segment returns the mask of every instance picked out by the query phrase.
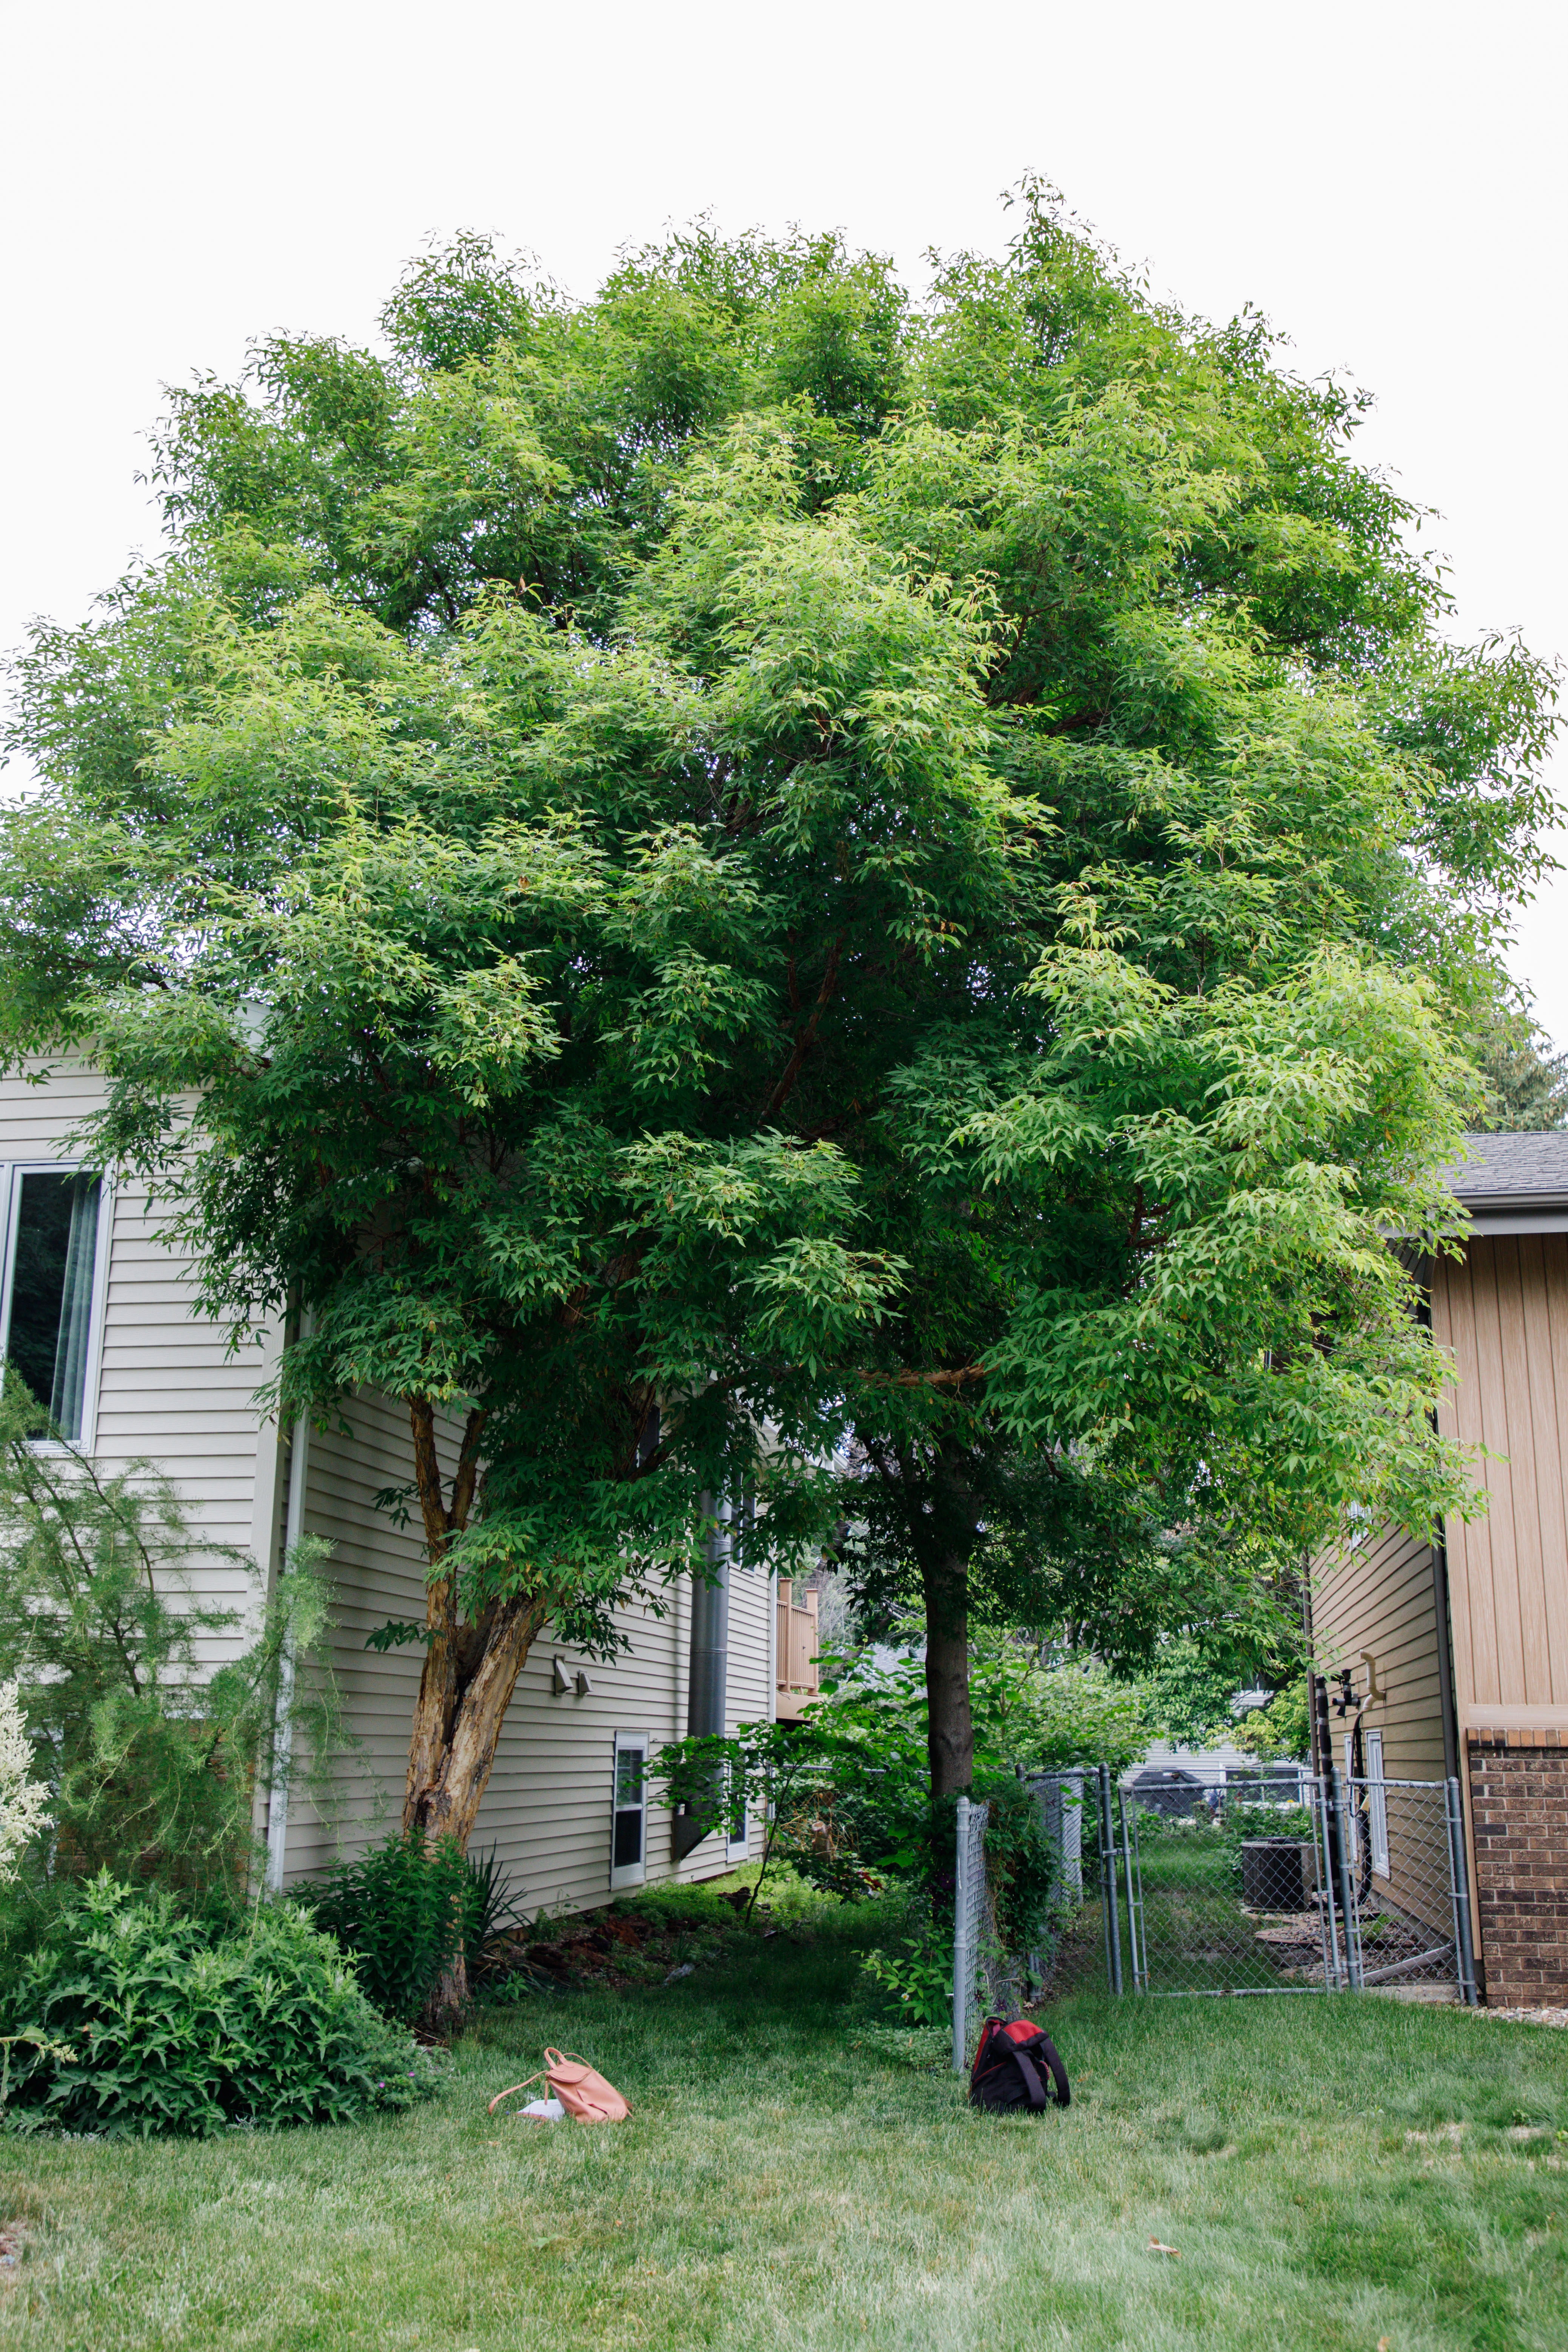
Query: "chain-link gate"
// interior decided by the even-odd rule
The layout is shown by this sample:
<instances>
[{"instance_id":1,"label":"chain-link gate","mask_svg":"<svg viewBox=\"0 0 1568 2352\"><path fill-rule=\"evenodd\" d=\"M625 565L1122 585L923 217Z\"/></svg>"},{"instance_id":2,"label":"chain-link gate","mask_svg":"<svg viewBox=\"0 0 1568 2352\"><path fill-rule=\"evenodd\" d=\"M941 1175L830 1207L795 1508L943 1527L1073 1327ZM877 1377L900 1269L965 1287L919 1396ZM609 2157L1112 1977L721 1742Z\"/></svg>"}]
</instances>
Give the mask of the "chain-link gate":
<instances>
[{"instance_id":1,"label":"chain-link gate","mask_svg":"<svg viewBox=\"0 0 1568 2352\"><path fill-rule=\"evenodd\" d=\"M1089 1928L1089 1900L1098 1890L1105 1960L1090 1978L1109 1990L1169 1997L1390 1989L1414 1998L1477 2000L1459 1783L1313 1777L1307 1772L1237 1773L1218 1788L1164 1774L1118 1786L1104 1765L1030 1780L1058 1854L1062 1916ZM984 1855L989 1807L959 1799L955 1883L952 2065L963 2070L982 2007L1016 2009L1025 1995L1025 1978L1049 1975L1051 1955L1003 1955L997 1948ZM1080 1959L1089 1950L1085 1933L1068 1928Z\"/></svg>"},{"instance_id":2,"label":"chain-link gate","mask_svg":"<svg viewBox=\"0 0 1568 2352\"><path fill-rule=\"evenodd\" d=\"M1354 1982L1359 1986L1436 1987L1473 2002L1477 1993L1458 1780L1433 1783L1356 1778L1344 1782L1347 1873L1351 1887L1347 1916L1355 1946Z\"/></svg>"},{"instance_id":3,"label":"chain-link gate","mask_svg":"<svg viewBox=\"0 0 1568 2352\"><path fill-rule=\"evenodd\" d=\"M1334 1770L1319 1778L1301 1774L1298 1801L1257 1801L1246 1782L1216 1789L1121 1786L1116 1810L1121 1898L1128 1923L1132 1990L1159 1995L1226 1995L1397 1987L1414 1994L1476 1999L1458 1783L1343 1779Z\"/></svg>"}]
</instances>

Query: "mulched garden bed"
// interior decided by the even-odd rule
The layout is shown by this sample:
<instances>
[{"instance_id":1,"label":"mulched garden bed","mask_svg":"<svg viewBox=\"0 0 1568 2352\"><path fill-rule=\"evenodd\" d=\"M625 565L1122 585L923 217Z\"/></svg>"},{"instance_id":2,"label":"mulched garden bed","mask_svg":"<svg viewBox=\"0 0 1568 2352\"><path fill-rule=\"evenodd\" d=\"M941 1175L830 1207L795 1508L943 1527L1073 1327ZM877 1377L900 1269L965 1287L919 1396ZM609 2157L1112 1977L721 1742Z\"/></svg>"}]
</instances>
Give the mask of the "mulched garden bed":
<instances>
[{"instance_id":1,"label":"mulched garden bed","mask_svg":"<svg viewBox=\"0 0 1568 2352\"><path fill-rule=\"evenodd\" d=\"M731 1915L715 1916L713 1908L689 1913L614 1908L581 1914L542 1927L538 1923L495 1938L479 1989L481 2000L515 1999L535 1990L645 1986L688 1975L696 1968L722 1958L740 1943L769 1939L781 1933L761 1906L745 1921L749 1889L719 1897Z\"/></svg>"}]
</instances>

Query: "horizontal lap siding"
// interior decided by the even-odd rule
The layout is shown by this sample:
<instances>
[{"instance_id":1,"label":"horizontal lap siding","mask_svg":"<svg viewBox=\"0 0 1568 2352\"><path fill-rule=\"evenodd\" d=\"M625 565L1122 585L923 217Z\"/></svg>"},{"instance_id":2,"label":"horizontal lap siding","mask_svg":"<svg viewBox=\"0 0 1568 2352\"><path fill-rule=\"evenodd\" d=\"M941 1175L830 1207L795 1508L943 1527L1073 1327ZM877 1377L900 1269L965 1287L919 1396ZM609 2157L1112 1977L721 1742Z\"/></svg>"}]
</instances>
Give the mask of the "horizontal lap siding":
<instances>
[{"instance_id":1,"label":"horizontal lap siding","mask_svg":"<svg viewBox=\"0 0 1568 2352\"><path fill-rule=\"evenodd\" d=\"M608 1899L615 1734L647 1733L656 1748L684 1732L690 1618L689 1587L684 1580L668 1593L664 1616L638 1605L616 1612L626 1647L607 1664L567 1649L546 1630L525 1662L506 1718L472 1843L478 1853L495 1847L516 1899L529 1908L582 1908ZM424 1652L415 1645L384 1654L365 1650L365 1635L391 1617L418 1622L426 1609L423 1549L416 1520L401 1530L373 1503L376 1492L405 1486L412 1470L407 1412L385 1397L360 1396L344 1408L353 1435L310 1433L305 1526L331 1542L337 1622L332 1655L355 1747L343 1756L335 1815L323 1820L302 1796L292 1808L287 1848L290 1878L321 1870L339 1851L351 1856L399 1822L409 1731ZM731 1720L767 1715L766 1577L736 1571L731 1589ZM649 1878L709 1876L726 1867L722 1839L710 1837L678 1865L673 1858L669 1813L650 1803L647 1843ZM557 1655L574 1687L563 1696L552 1688ZM442 1438L448 1465L458 1433L448 1426ZM580 1670L591 1684L584 1696L574 1686Z\"/></svg>"},{"instance_id":2,"label":"horizontal lap siding","mask_svg":"<svg viewBox=\"0 0 1568 2352\"><path fill-rule=\"evenodd\" d=\"M187 1257L166 1247L158 1235L159 1209L150 1213L144 1188L123 1181L112 1189L109 1228L110 1257L99 1360L94 1454L111 1475L140 1457L149 1460L174 1483L201 1549L189 1562L188 1585L195 1597L235 1612L235 1630L205 1646L215 1661L243 1647L254 1620L258 1584L253 1558L259 1471L264 1528L275 1495L275 1440L269 1424L263 1429L253 1396L271 1370L270 1350L255 1343L230 1356L223 1331L200 1315ZM0 1080L0 1160L68 1159L72 1125L103 1102L103 1084L91 1073L68 1067L37 1088L15 1076Z\"/></svg>"},{"instance_id":3,"label":"horizontal lap siding","mask_svg":"<svg viewBox=\"0 0 1568 2352\"><path fill-rule=\"evenodd\" d=\"M425 1654L418 1644L381 1654L365 1648L366 1636L391 1619L422 1622L426 1607L423 1545L415 1522L401 1530L374 1503L378 1491L406 1485L412 1469L408 1414L383 1397L358 1397L342 1407L350 1434L338 1427L308 1433L303 1527L331 1546L328 1569L334 1597L331 1653L352 1744L338 1760L326 1817L300 1791L290 1807L285 1868L289 1878L319 1871L339 1855L354 1856L399 1824L411 1715Z\"/></svg>"},{"instance_id":4,"label":"horizontal lap siding","mask_svg":"<svg viewBox=\"0 0 1568 2352\"><path fill-rule=\"evenodd\" d=\"M609 1894L614 1753L616 1732L647 1735L655 1750L682 1734L685 1712L683 1627L689 1624L689 1607L658 1620L640 1607L617 1611L616 1623L628 1646L609 1663L595 1663L555 1642L547 1629L522 1670L498 1751L497 1763L477 1825L475 1842L482 1850L494 1842L517 1878L516 1893L528 1907L578 1909L606 1899ZM671 1817L649 1794L647 1852L650 1880L678 1874L671 1846ZM679 1869L683 1875L710 1875L724 1866L721 1843L710 1840ZM581 1670L592 1686L587 1696L553 1692L553 1663L558 1656L571 1682Z\"/></svg>"},{"instance_id":5,"label":"horizontal lap siding","mask_svg":"<svg viewBox=\"0 0 1568 2352\"><path fill-rule=\"evenodd\" d=\"M739 1622L740 1640L732 1631L729 1710L731 1728L740 1722L767 1722L773 1718L775 1696L770 1666L770 1633L777 1598L772 1579L763 1568L739 1574L731 1583L731 1617ZM755 1811L749 1825L749 1854L759 1857L765 1831L764 1816ZM738 1610L734 1596L737 1586L741 1593Z\"/></svg>"},{"instance_id":6,"label":"horizontal lap siding","mask_svg":"<svg viewBox=\"0 0 1568 2352\"><path fill-rule=\"evenodd\" d=\"M191 1562L191 1591L253 1621L264 1580L251 1563L258 1551L269 1575L279 1548L288 1455L253 1399L272 1370L271 1346L257 1342L230 1356L223 1331L202 1317L186 1260L163 1246L142 1189L122 1184L113 1193L96 1450L109 1470L148 1457L174 1482L199 1539L214 1548ZM330 1541L337 1622L331 1654L353 1743L337 1761L335 1798L323 1818L298 1786L288 1834L288 1875L299 1878L386 1833L400 1819L409 1727L424 1652L416 1646L381 1654L364 1648L366 1634L391 1618L421 1621L425 1605L423 1547L416 1522L400 1529L374 1505L376 1492L405 1485L412 1470L407 1410L376 1396L356 1400L344 1410L351 1432L310 1433L304 1526ZM593 1685L586 1696L552 1695L552 1664L559 1648L546 1633L525 1665L504 1727L475 1840L481 1849L493 1843L528 1906L584 1906L607 1897L615 1732L647 1732L657 1747L684 1732L691 1597L683 1580L662 1619L639 1607L618 1612L627 1648L607 1665L560 1650L572 1675L584 1667ZM17 1078L0 1081L0 1160L68 1159L70 1127L104 1099L100 1080L69 1068L38 1089ZM730 1723L768 1715L767 1578L737 1571L731 1589ZM677 1866L668 1812L649 1807L649 1875L701 1878L725 1867L722 1839L710 1838ZM231 1654L248 1635L244 1622L211 1654ZM445 1432L448 1463L457 1433Z\"/></svg>"},{"instance_id":7,"label":"horizontal lap siding","mask_svg":"<svg viewBox=\"0 0 1568 2352\"><path fill-rule=\"evenodd\" d=\"M1363 1653L1373 1655L1379 1685L1387 1695L1363 1710L1363 1725L1384 1733L1384 1766L1389 1779L1439 1780L1445 1772L1437 1624L1431 1548L1395 1528L1385 1528L1376 1538L1314 1564L1313 1629L1318 1665L1331 1677L1342 1667L1350 1668L1358 1694L1367 1686ZM1342 1718L1335 1717L1336 1764L1342 1766Z\"/></svg>"}]
</instances>

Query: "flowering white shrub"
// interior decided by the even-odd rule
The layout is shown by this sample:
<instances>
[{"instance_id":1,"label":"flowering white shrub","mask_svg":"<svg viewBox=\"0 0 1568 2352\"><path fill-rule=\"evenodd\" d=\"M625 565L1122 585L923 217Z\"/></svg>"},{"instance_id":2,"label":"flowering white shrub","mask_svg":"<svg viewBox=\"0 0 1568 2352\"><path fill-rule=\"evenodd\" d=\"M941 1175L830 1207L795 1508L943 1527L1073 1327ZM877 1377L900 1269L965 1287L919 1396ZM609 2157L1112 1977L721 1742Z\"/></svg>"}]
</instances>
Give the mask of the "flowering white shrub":
<instances>
[{"instance_id":1,"label":"flowering white shrub","mask_svg":"<svg viewBox=\"0 0 1568 2352\"><path fill-rule=\"evenodd\" d=\"M36 1833L48 1822L47 1787L30 1776L35 1753L20 1706L16 1681L0 1683L0 1884L17 1876L20 1855Z\"/></svg>"}]
</instances>

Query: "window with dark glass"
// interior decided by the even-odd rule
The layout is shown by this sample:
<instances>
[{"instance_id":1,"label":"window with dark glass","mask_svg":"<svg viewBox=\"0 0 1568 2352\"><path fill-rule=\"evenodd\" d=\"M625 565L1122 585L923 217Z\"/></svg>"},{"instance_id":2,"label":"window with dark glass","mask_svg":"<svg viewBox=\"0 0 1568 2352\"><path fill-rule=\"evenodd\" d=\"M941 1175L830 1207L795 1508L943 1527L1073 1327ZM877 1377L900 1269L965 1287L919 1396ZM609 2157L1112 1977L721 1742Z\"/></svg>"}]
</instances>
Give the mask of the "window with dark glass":
<instances>
[{"instance_id":1,"label":"window with dark glass","mask_svg":"<svg viewBox=\"0 0 1568 2352\"><path fill-rule=\"evenodd\" d=\"M646 1800L644 1787L645 1757L641 1749L621 1746L616 1757L616 1800L612 1866L619 1870L643 1862L643 1840Z\"/></svg>"},{"instance_id":2,"label":"window with dark glass","mask_svg":"<svg viewBox=\"0 0 1568 2352\"><path fill-rule=\"evenodd\" d=\"M5 1356L68 1440L80 1440L86 1399L100 1191L98 1178L69 1171L24 1171L16 1181L13 1201L14 1228Z\"/></svg>"}]
</instances>

